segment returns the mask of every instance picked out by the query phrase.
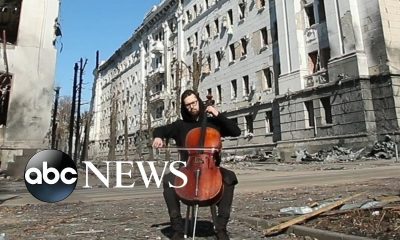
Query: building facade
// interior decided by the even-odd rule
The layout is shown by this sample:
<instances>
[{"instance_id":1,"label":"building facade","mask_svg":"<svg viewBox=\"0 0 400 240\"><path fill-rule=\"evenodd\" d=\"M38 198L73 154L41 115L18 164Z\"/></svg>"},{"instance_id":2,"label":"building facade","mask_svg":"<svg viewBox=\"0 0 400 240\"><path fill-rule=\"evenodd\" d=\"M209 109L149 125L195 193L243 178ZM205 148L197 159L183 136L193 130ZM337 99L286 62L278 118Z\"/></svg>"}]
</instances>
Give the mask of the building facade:
<instances>
[{"instance_id":1,"label":"building facade","mask_svg":"<svg viewBox=\"0 0 400 240\"><path fill-rule=\"evenodd\" d=\"M7 1L1 0L0 7L1 56L0 65L1 102L0 127L0 154L1 168L6 168L9 162L14 162L18 156L47 147L48 143L45 139L51 124L51 113L54 97L54 85L57 49L56 48L56 39L60 32L58 25L59 0L17 0Z\"/></svg>"},{"instance_id":2,"label":"building facade","mask_svg":"<svg viewBox=\"0 0 400 240\"><path fill-rule=\"evenodd\" d=\"M138 100L140 116L139 122L134 122L129 133L141 132L174 120L179 114L179 95L186 88L197 88L201 96L212 95L219 110L238 123L242 130L241 137L224 139L224 146L228 152L267 152L277 147L283 159L289 159L295 149L307 148L311 151L338 144L362 145L371 144L386 134L397 135L399 131L398 96L397 92L400 66L399 41L395 30L400 27L399 2L392 0L334 0L330 1L318 0L289 1L283 0L237 0L233 1L219 0L166 0L153 8L133 35L105 64L110 72L118 68L122 60L114 62L115 57L133 54L132 48L125 48L126 43L135 42L141 59L136 62L141 73L138 78L142 85L142 98ZM100 126L94 129L95 135L104 134L104 140L108 142L109 136ZM103 107L111 104L107 102L98 106L97 119L102 119L106 115L98 115ZM104 87L96 92L96 99L103 97ZM98 77L105 72L103 65L97 71ZM138 142L132 141L132 150L144 139ZM98 120L98 124L106 125L107 121ZM117 138L122 138L122 131Z\"/></svg>"}]
</instances>

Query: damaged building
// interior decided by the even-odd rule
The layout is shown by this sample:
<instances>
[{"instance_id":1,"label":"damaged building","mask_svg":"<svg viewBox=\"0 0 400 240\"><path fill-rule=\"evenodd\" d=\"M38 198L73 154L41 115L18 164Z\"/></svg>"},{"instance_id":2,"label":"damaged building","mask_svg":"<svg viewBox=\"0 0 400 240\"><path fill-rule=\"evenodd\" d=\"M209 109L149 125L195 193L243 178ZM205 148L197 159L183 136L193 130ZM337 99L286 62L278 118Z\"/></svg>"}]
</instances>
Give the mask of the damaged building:
<instances>
[{"instance_id":1,"label":"damaged building","mask_svg":"<svg viewBox=\"0 0 400 240\"><path fill-rule=\"evenodd\" d=\"M45 138L50 126L54 92L54 85L57 50L54 43L59 32L57 19L59 10L59 0L0 0L0 56L0 152L1 170L23 161L23 168L26 159L30 157L39 149L47 148L48 144Z\"/></svg>"},{"instance_id":2,"label":"damaged building","mask_svg":"<svg viewBox=\"0 0 400 240\"><path fill-rule=\"evenodd\" d=\"M156 126L168 123L176 118L179 106L179 95L184 89L197 87L202 97L211 94L214 98L217 108L239 124L243 134L239 137L224 139L224 147L233 152L266 151L278 148L283 159L289 159L296 149L306 147L311 150L334 145L353 145L366 146L388 134L398 138L400 118L397 110L399 106L400 40L396 31L400 26L400 3L394 0L331 0L298 0L294 1L276 0L265 1L261 0L165 0L151 10L129 40L95 71L96 81L96 100L95 121L91 134L91 150L94 155L106 157L109 152L112 99L116 99L116 155L123 156L125 136L128 135L129 149L133 151L144 139L138 135ZM125 114L128 119L128 132L124 128Z\"/></svg>"}]
</instances>

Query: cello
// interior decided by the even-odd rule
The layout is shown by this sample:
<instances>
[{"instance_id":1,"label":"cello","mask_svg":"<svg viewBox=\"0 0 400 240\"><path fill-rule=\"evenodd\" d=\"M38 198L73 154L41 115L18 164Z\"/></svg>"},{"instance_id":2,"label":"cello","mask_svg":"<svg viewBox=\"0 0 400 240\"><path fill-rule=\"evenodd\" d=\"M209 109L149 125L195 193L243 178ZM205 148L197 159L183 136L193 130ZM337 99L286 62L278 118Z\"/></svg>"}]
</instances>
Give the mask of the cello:
<instances>
[{"instance_id":1,"label":"cello","mask_svg":"<svg viewBox=\"0 0 400 240\"><path fill-rule=\"evenodd\" d=\"M188 180L186 185L184 187L175 189L179 199L188 206L195 206L195 216L193 234L194 239L198 208L200 206L210 206L220 201L223 193L223 186L222 175L219 167L216 163L217 159L219 159L222 146L221 139L221 134L215 128L207 127L207 116L204 112L205 115L202 120L201 127L190 130L186 136L185 143L185 148L189 149L188 152L188 158L186 167L181 167L180 171L186 175ZM214 104L214 102L211 95L207 95L206 107ZM184 183L180 177L175 177L175 186L180 186Z\"/></svg>"}]
</instances>

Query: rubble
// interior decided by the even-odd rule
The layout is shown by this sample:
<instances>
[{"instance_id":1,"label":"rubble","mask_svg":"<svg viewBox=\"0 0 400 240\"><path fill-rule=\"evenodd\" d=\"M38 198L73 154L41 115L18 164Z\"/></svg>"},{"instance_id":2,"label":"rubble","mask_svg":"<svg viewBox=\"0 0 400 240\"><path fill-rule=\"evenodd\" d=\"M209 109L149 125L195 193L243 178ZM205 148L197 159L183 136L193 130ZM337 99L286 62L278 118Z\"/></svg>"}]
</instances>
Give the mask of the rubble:
<instances>
[{"instance_id":1,"label":"rubble","mask_svg":"<svg viewBox=\"0 0 400 240\"><path fill-rule=\"evenodd\" d=\"M273 150L268 151L261 149L256 150L252 153L250 153L242 155L234 155L234 154L222 157L221 160L222 163L232 163L253 162L253 163L260 162L271 162L275 163L281 160L280 151L276 148L271 149Z\"/></svg>"},{"instance_id":2,"label":"rubble","mask_svg":"<svg viewBox=\"0 0 400 240\"><path fill-rule=\"evenodd\" d=\"M344 203L364 194L365 193L359 193L352 196L339 200L327 205L320 208L316 210L290 220L277 225L269 228L264 231L265 236L270 236L279 233L283 231L289 227L296 224L301 223L316 216L320 215L320 214L331 210L340 206L344 204Z\"/></svg>"},{"instance_id":3,"label":"rubble","mask_svg":"<svg viewBox=\"0 0 400 240\"><path fill-rule=\"evenodd\" d=\"M386 135L384 141L376 142L375 142L371 151L368 155L368 156L372 156L376 158L386 159L390 159L396 156L396 144L389 135Z\"/></svg>"},{"instance_id":4,"label":"rubble","mask_svg":"<svg viewBox=\"0 0 400 240\"><path fill-rule=\"evenodd\" d=\"M296 162L321 162L328 161L326 162L342 161L344 162L349 161L353 161L363 159L362 153L364 152L365 148L362 148L356 151L353 151L352 149L336 146L335 146L331 148L333 149L327 150L321 150L316 153L311 154L305 149L296 151Z\"/></svg>"}]
</instances>

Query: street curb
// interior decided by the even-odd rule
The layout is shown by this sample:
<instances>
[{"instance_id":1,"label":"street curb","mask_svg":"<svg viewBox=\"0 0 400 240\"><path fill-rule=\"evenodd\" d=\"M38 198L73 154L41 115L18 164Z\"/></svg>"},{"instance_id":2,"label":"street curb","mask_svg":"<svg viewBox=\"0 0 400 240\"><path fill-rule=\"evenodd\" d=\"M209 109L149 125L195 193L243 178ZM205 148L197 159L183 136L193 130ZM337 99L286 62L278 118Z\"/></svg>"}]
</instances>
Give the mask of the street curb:
<instances>
[{"instance_id":1,"label":"street curb","mask_svg":"<svg viewBox=\"0 0 400 240\"><path fill-rule=\"evenodd\" d=\"M298 225L293 225L285 232L288 233L292 233L298 236L307 236L321 240L373 240L373 239L365 237L361 237L352 235L343 234L341 233L324 230L317 229Z\"/></svg>"},{"instance_id":2,"label":"street curb","mask_svg":"<svg viewBox=\"0 0 400 240\"><path fill-rule=\"evenodd\" d=\"M335 232L307 227L298 225L294 225L289 227L287 231L283 233L289 234L292 233L298 236L307 236L315 238L321 240L374 240L370 238L362 237ZM243 216L236 216L236 219L240 221L251 225L258 229L260 228L263 229L276 225L280 223L279 221L267 220L255 217Z\"/></svg>"}]
</instances>

